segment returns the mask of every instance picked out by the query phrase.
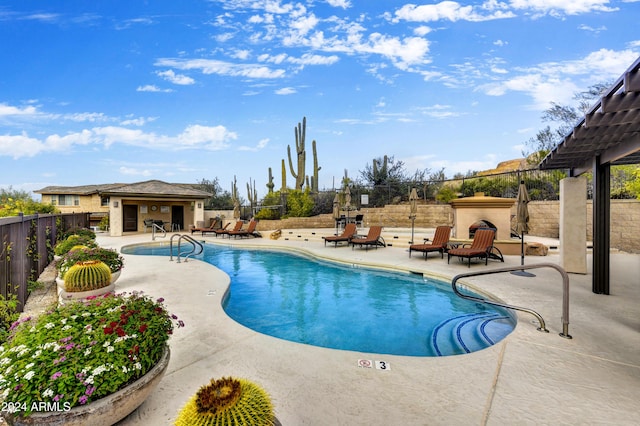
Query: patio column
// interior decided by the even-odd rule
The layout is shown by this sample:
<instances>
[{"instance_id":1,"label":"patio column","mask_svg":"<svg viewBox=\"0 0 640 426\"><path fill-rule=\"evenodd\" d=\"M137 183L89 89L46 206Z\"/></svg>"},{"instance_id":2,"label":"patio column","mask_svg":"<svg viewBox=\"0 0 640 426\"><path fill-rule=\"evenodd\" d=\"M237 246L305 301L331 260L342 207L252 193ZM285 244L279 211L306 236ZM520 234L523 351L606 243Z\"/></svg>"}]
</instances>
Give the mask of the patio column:
<instances>
[{"instance_id":1,"label":"patio column","mask_svg":"<svg viewBox=\"0 0 640 426\"><path fill-rule=\"evenodd\" d=\"M593 256L592 262L593 266L592 289L592 293L609 295L610 273L610 163L601 164L601 160L600 156L595 156L593 163Z\"/></svg>"},{"instance_id":2,"label":"patio column","mask_svg":"<svg viewBox=\"0 0 640 426\"><path fill-rule=\"evenodd\" d=\"M572 273L587 274L586 249L586 234L587 220L586 189L587 181L585 177L568 177L560 181L560 221L559 225L560 253L560 264L567 272Z\"/></svg>"}]
</instances>

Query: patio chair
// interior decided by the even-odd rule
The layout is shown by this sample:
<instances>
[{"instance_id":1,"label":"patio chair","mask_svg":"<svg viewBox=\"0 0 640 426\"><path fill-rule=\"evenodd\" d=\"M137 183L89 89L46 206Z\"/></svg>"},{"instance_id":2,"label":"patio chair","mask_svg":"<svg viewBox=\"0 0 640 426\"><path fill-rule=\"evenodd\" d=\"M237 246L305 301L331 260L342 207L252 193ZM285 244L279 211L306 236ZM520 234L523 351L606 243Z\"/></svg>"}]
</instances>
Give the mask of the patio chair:
<instances>
[{"instance_id":1,"label":"patio chair","mask_svg":"<svg viewBox=\"0 0 640 426\"><path fill-rule=\"evenodd\" d=\"M210 231L206 231L202 233L204 234L204 233L213 232L216 234L216 238L220 235L224 236L229 234L229 232L234 231L238 231L242 228L243 224L243 222L239 220L238 220L234 226L235 227L230 230L226 229L230 224L230 222L226 224L223 228Z\"/></svg>"},{"instance_id":2,"label":"patio chair","mask_svg":"<svg viewBox=\"0 0 640 426\"><path fill-rule=\"evenodd\" d=\"M363 221L364 215L362 214L357 214L355 217L355 222L356 226L358 226L362 227L363 225Z\"/></svg>"},{"instance_id":3,"label":"patio chair","mask_svg":"<svg viewBox=\"0 0 640 426\"><path fill-rule=\"evenodd\" d=\"M143 222L144 226L144 230L145 234L147 232L147 228L152 228L154 223L154 220L152 219L145 219Z\"/></svg>"},{"instance_id":4,"label":"patio chair","mask_svg":"<svg viewBox=\"0 0 640 426\"><path fill-rule=\"evenodd\" d=\"M335 248L339 242L345 242L349 243L351 239L355 236L356 232L356 223L348 223L345 227L341 235L337 235L322 237L324 241L325 247L327 242L333 242Z\"/></svg>"},{"instance_id":5,"label":"patio chair","mask_svg":"<svg viewBox=\"0 0 640 426\"><path fill-rule=\"evenodd\" d=\"M362 249L363 245L367 251L369 246L373 246L377 249L378 246L386 247L386 244L384 240L381 236L382 226L370 226L367 237L361 238L355 238L351 239L350 244L352 244L352 250L358 244Z\"/></svg>"},{"instance_id":6,"label":"patio chair","mask_svg":"<svg viewBox=\"0 0 640 426\"><path fill-rule=\"evenodd\" d=\"M469 244L465 244L460 248L453 248L448 250L448 264L452 256L460 257L461 261L464 257L468 259L468 267L470 267L471 258L485 258L485 265L487 265L489 257L505 262L501 252L498 248L493 246L493 244L495 237L495 230L491 229L479 229L475 232L472 244L468 247L464 247Z\"/></svg>"},{"instance_id":7,"label":"patio chair","mask_svg":"<svg viewBox=\"0 0 640 426\"><path fill-rule=\"evenodd\" d=\"M255 229L257 225L257 220L251 220L247 228L246 229L234 230L228 232L229 239L232 235L234 238L238 237L238 236L242 238L251 236L255 237L260 235L256 233Z\"/></svg>"},{"instance_id":8,"label":"patio chair","mask_svg":"<svg viewBox=\"0 0 640 426\"><path fill-rule=\"evenodd\" d=\"M218 224L218 220L213 218L209 227L200 226L202 227L191 227L190 230L191 234L194 234L194 232L203 232L203 236L205 232L210 231L214 231L214 230Z\"/></svg>"},{"instance_id":9,"label":"patio chair","mask_svg":"<svg viewBox=\"0 0 640 426\"><path fill-rule=\"evenodd\" d=\"M428 240L426 238L423 244L414 244L410 245L409 250L409 257L411 257L412 251L423 252L426 262L429 252L437 251L441 253L441 258L443 258L446 247L449 240L451 229L449 226L438 226L436 229L432 243L427 243Z\"/></svg>"}]
</instances>

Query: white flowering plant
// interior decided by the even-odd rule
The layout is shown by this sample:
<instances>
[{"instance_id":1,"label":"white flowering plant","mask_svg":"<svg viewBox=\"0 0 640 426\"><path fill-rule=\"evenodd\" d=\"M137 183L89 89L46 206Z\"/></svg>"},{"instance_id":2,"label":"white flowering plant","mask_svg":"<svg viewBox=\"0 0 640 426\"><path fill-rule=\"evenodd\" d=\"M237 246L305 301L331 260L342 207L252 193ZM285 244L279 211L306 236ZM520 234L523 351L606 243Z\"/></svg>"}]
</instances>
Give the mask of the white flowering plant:
<instances>
[{"instance_id":1,"label":"white flowering plant","mask_svg":"<svg viewBox=\"0 0 640 426\"><path fill-rule=\"evenodd\" d=\"M99 296L90 300L61 306L35 320L26 318L13 324L9 339L0 349L0 399L11 402L12 407L22 407L19 416L28 416L34 403L47 402L63 404L67 407L83 405L115 392L146 374L161 358L169 337L175 328L183 327L184 323L166 309L161 298L156 300L140 292Z\"/></svg>"}]
</instances>

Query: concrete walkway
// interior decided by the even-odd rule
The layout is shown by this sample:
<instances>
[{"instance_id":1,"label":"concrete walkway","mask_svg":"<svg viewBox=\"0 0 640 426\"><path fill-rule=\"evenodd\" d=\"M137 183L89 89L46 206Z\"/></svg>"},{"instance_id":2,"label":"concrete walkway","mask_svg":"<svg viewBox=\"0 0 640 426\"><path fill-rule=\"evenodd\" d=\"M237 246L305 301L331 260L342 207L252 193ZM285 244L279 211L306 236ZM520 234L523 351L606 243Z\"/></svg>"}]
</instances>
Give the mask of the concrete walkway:
<instances>
[{"instance_id":1,"label":"concrete walkway","mask_svg":"<svg viewBox=\"0 0 640 426\"><path fill-rule=\"evenodd\" d=\"M264 387L272 396L278 420L284 425L605 425L640 425L640 255L617 253L611 256L611 296L596 295L591 292L591 275L571 275L569 332L574 339L561 339L562 288L560 275L554 269L535 269L536 278L519 277L507 273L469 279L465 284L492 294L510 304L529 307L543 315L550 333L537 332L537 320L528 314L518 313L518 326L506 339L487 349L472 354L437 358L380 355L327 349L285 341L254 332L227 317L220 305L230 279L215 267L196 260L178 264L163 257L125 255L126 265L117 284L117 291L143 290L156 297L164 297L171 312L187 323L171 337L171 362L163 381L142 406L118 425L170 425L186 400L212 378L231 376L247 378ZM277 242L268 238L228 240L207 236L198 240L249 247L275 247L296 250L321 258L420 272L449 280L457 274L520 264L520 256L507 256L505 263L472 264L470 269L453 259L450 265L433 253L426 262L419 254L409 259L406 248L395 246L367 251L345 247L324 246L320 236L333 234L332 229L285 232ZM97 236L100 246L118 248L133 243L151 243L149 235L125 237ZM361 358L388 362L389 370L359 368L357 362ZM526 263L558 262L558 254L544 257L527 257Z\"/></svg>"}]
</instances>

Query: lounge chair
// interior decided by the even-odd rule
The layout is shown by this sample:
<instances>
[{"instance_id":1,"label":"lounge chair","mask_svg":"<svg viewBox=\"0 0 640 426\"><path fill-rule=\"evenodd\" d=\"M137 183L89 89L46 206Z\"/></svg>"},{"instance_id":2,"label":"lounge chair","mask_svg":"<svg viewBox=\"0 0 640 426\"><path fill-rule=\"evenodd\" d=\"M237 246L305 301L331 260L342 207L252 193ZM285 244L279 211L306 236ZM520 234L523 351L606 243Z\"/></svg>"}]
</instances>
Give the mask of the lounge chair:
<instances>
[{"instance_id":1,"label":"lounge chair","mask_svg":"<svg viewBox=\"0 0 640 426\"><path fill-rule=\"evenodd\" d=\"M468 268L472 257L485 258L485 264L486 266L490 257L504 262L504 259L499 249L493 246L493 244L495 237L495 230L491 229L479 229L475 232L472 244L468 247L464 247L469 244L466 244L459 248L448 249L448 264L452 256L456 256L460 258L468 258Z\"/></svg>"},{"instance_id":2,"label":"lounge chair","mask_svg":"<svg viewBox=\"0 0 640 426\"><path fill-rule=\"evenodd\" d=\"M243 224L243 221L239 220L238 219L232 229L227 229L227 228L230 224L229 222L225 227L221 229L217 229L213 231L216 235L216 238L221 235L224 239L224 236L229 234L229 232L234 231L238 231L242 228Z\"/></svg>"},{"instance_id":3,"label":"lounge chair","mask_svg":"<svg viewBox=\"0 0 640 426\"><path fill-rule=\"evenodd\" d=\"M413 251L423 252L426 261L429 252L437 251L441 253L441 258L443 258L446 247L449 240L451 229L449 226L437 226L432 243L427 243L427 239L423 244L414 244L410 245L409 250L409 257L411 257L412 250Z\"/></svg>"},{"instance_id":4,"label":"lounge chair","mask_svg":"<svg viewBox=\"0 0 640 426\"><path fill-rule=\"evenodd\" d=\"M260 235L256 233L255 229L257 225L257 220L251 220L247 228L246 229L234 230L228 232L229 239L232 235L234 238L238 237L238 236L242 238L251 236L255 237Z\"/></svg>"},{"instance_id":5,"label":"lounge chair","mask_svg":"<svg viewBox=\"0 0 640 426\"><path fill-rule=\"evenodd\" d=\"M345 227L341 235L336 235L324 237L323 236L325 247L327 242L333 242L336 248L339 242L345 242L349 243L351 239L355 236L357 229L355 223L348 223Z\"/></svg>"},{"instance_id":6,"label":"lounge chair","mask_svg":"<svg viewBox=\"0 0 640 426\"><path fill-rule=\"evenodd\" d=\"M204 226L198 227L194 227L190 228L191 235L195 233L193 232L203 232L203 236L205 232L209 232L214 231L217 225L218 225L218 221L219 220L216 219L212 220L210 226L208 227L202 227Z\"/></svg>"},{"instance_id":7,"label":"lounge chair","mask_svg":"<svg viewBox=\"0 0 640 426\"><path fill-rule=\"evenodd\" d=\"M373 246L377 249L378 246L386 247L386 244L381 236L382 226L370 226L367 237L361 238L355 238L351 239L350 244L352 244L352 249L357 245L359 245L361 249L363 245L367 251L369 246Z\"/></svg>"},{"instance_id":8,"label":"lounge chair","mask_svg":"<svg viewBox=\"0 0 640 426\"><path fill-rule=\"evenodd\" d=\"M217 236L222 234L223 235L229 232L228 228L231 222L229 222L223 227L215 229L201 231L203 236L207 233L215 233L217 238Z\"/></svg>"}]
</instances>

